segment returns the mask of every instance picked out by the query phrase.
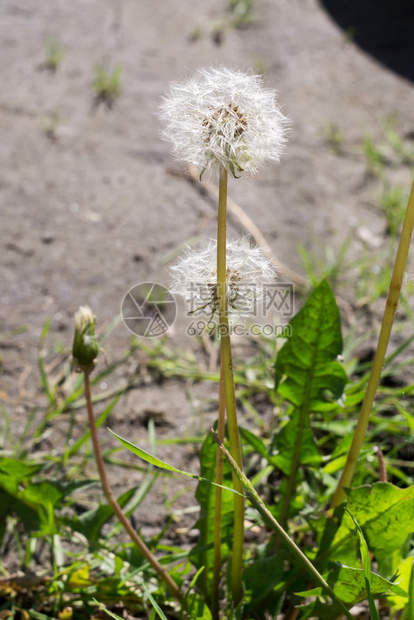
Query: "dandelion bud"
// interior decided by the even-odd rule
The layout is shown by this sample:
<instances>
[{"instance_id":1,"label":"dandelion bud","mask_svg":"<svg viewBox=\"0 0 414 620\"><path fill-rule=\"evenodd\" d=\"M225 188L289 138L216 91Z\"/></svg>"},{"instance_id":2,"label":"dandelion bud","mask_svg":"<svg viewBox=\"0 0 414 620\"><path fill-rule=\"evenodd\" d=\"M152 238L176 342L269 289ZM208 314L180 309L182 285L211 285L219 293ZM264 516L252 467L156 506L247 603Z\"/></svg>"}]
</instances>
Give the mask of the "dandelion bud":
<instances>
[{"instance_id":1,"label":"dandelion bud","mask_svg":"<svg viewBox=\"0 0 414 620\"><path fill-rule=\"evenodd\" d=\"M201 175L206 169L216 170L222 166L234 177L238 177L242 173L252 176L264 164L278 162L286 140L286 129L289 122L282 113L277 103L275 91L264 87L262 77L224 68L199 69L193 78L186 82L173 84L168 95L163 100L160 116L166 123L166 128L162 136L173 143L173 151L178 159L196 165L201 171Z\"/></svg>"},{"instance_id":2,"label":"dandelion bud","mask_svg":"<svg viewBox=\"0 0 414 620\"><path fill-rule=\"evenodd\" d=\"M95 332L95 325L96 319L92 312L88 306L80 306L74 317L75 323L75 332L72 350L73 362L74 368L79 371L85 371L89 370L94 366L96 358L99 352L99 347Z\"/></svg>"}]
</instances>

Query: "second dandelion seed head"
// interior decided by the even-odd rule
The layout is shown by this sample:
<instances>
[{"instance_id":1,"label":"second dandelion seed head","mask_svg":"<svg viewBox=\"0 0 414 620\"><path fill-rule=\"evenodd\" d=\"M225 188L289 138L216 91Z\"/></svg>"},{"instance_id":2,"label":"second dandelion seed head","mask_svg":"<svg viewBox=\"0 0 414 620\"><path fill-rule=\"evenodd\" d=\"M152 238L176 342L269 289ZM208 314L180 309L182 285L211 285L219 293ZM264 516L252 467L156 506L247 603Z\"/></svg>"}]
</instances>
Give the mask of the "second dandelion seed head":
<instances>
[{"instance_id":1,"label":"second dandelion seed head","mask_svg":"<svg viewBox=\"0 0 414 620\"><path fill-rule=\"evenodd\" d=\"M263 299L266 284L271 284L277 276L270 257L266 253L262 248L251 246L249 239L245 238L234 241L227 242L226 293L229 315L249 316L253 314L256 307ZM216 240L209 240L197 249L188 248L178 263L171 268L173 281L170 291L185 298L189 315L208 315L213 316L218 310L217 271L216 264L217 244Z\"/></svg>"}]
</instances>

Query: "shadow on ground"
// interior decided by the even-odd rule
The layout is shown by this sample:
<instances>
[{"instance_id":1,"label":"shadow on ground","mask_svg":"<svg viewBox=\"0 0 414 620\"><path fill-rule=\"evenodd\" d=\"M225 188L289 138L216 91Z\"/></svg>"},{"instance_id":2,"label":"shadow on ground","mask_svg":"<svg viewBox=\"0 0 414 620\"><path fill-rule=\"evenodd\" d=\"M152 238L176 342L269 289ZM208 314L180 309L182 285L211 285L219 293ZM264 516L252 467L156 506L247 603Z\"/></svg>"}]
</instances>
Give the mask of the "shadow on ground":
<instances>
[{"instance_id":1,"label":"shadow on ground","mask_svg":"<svg viewBox=\"0 0 414 620\"><path fill-rule=\"evenodd\" d=\"M389 68L409 80L414 81L414 38L412 34L414 30L414 0L347 0L320 0L321 4L334 20L358 46Z\"/></svg>"}]
</instances>

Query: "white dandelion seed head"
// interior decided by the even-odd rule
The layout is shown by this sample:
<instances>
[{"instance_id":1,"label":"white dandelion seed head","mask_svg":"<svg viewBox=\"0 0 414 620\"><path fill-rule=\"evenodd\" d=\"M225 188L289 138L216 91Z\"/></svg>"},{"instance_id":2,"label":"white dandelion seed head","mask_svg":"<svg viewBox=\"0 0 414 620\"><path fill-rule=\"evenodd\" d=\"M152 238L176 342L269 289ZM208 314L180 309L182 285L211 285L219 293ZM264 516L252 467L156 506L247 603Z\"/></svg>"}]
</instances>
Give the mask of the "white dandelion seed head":
<instances>
[{"instance_id":1,"label":"white dandelion seed head","mask_svg":"<svg viewBox=\"0 0 414 620\"><path fill-rule=\"evenodd\" d=\"M278 162L286 141L286 132L289 121L282 113L276 99L276 91L264 87L262 77L222 67L218 68L198 69L195 76L186 82L172 84L168 95L163 99L160 116L167 124L162 136L173 143L173 154L180 160L196 165L202 172L208 169L215 171L223 166L236 178L242 173L250 176L254 175L261 166Z\"/></svg>"},{"instance_id":2,"label":"white dandelion seed head","mask_svg":"<svg viewBox=\"0 0 414 620\"><path fill-rule=\"evenodd\" d=\"M252 246L248 237L237 240L227 242L226 257L226 270L227 274L226 291L229 315L247 316L252 314L252 309L263 300L265 293L265 286L274 282L277 275L270 256L261 248ZM198 315L200 314L213 315L218 311L217 288L217 240L210 239L198 248L188 248L178 263L170 268L173 278L171 293L184 297L190 314Z\"/></svg>"}]
</instances>

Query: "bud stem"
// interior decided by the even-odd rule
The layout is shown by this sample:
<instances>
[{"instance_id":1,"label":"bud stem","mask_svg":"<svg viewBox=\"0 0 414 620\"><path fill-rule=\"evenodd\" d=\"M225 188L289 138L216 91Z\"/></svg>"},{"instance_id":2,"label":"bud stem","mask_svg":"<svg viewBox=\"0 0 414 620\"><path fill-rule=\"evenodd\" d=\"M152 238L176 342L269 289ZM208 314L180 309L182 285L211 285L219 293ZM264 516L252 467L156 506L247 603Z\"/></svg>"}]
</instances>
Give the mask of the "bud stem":
<instances>
[{"instance_id":1,"label":"bud stem","mask_svg":"<svg viewBox=\"0 0 414 620\"><path fill-rule=\"evenodd\" d=\"M91 370L86 370L84 374L85 395L86 399L89 424L95 457L103 491L106 499L124 528L141 553L168 587L173 595L181 602L183 602L183 597L176 583L169 574L153 555L144 542L133 528L130 522L124 514L112 493L106 472L97 433L91 395L90 379L89 377Z\"/></svg>"}]
</instances>

